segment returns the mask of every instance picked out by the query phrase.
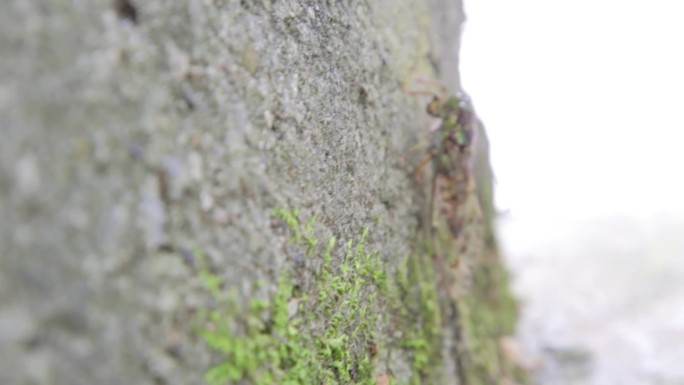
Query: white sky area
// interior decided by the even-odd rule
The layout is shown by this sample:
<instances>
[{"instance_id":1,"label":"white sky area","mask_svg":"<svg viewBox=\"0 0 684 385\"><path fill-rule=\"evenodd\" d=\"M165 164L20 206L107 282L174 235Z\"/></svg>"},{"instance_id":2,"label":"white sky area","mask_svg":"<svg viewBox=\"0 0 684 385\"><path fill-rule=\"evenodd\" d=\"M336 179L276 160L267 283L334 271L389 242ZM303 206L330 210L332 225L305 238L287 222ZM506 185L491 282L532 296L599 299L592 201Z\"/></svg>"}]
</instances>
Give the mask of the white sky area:
<instances>
[{"instance_id":1,"label":"white sky area","mask_svg":"<svg viewBox=\"0 0 684 385\"><path fill-rule=\"evenodd\" d=\"M467 19L462 41L461 62L462 81L489 133L497 182L497 204L501 210L509 210L514 217L546 218L564 221L617 214L639 217L665 212L684 211L684 23L684 1L666 0L636 1L580 0L551 1L547 0L465 0Z\"/></svg>"}]
</instances>

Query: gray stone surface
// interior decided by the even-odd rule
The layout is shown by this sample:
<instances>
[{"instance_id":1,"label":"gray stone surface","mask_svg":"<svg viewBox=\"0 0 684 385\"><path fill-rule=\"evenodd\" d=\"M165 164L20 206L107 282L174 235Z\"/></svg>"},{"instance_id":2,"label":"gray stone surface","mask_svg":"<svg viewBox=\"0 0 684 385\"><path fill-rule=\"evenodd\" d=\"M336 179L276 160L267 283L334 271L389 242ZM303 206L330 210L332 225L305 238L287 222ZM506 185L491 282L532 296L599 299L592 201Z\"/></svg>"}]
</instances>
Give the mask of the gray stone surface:
<instances>
[{"instance_id":1,"label":"gray stone surface","mask_svg":"<svg viewBox=\"0 0 684 385\"><path fill-rule=\"evenodd\" d=\"M0 20L0 328L0 384L196 384L209 364L209 352L193 335L190 321L195 310L209 305L193 268L191 248L203 249L226 284L245 296L252 281L274 282L283 268L292 264L279 249L284 237L272 231L271 211L278 207L299 208L307 218L316 214L320 236L353 237L365 226L374 223L369 245L378 249L392 267L392 256L409 254L408 242L416 228L417 196L401 160L402 153L422 137L426 121L420 100L407 95L401 86L416 72L433 77L436 69L454 86L458 83L456 64L461 13L459 2L392 0L366 2L240 1L136 1L136 23L116 12L111 1L48 1L12 0L3 5Z\"/></svg>"}]
</instances>

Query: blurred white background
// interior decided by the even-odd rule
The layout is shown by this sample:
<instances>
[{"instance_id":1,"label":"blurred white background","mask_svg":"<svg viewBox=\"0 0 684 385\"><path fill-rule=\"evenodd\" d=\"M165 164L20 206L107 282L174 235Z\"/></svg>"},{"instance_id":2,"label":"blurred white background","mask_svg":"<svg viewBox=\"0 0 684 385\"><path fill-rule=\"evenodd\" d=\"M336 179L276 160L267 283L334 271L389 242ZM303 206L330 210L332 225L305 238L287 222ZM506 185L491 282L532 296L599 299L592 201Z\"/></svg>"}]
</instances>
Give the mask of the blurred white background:
<instances>
[{"instance_id":1,"label":"blurred white background","mask_svg":"<svg viewBox=\"0 0 684 385\"><path fill-rule=\"evenodd\" d=\"M497 182L497 204L503 213L499 229L514 279L514 289L524 305L518 336L530 355L540 357L544 363L536 375L539 384L684 384L684 171L684 2L669 0L635 1L582 0L544 1L465 0L467 18L461 52L461 79L489 133Z\"/></svg>"}]
</instances>

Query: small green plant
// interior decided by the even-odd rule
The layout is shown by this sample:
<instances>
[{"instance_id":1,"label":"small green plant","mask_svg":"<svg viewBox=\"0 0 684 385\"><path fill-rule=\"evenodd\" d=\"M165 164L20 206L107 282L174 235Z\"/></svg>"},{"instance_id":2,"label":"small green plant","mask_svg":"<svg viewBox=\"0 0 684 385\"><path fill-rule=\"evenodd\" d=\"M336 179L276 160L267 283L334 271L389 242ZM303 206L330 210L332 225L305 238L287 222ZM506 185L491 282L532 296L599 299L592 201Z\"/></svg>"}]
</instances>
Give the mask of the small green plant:
<instances>
[{"instance_id":1,"label":"small green plant","mask_svg":"<svg viewBox=\"0 0 684 385\"><path fill-rule=\"evenodd\" d=\"M224 309L212 311L204 327L199 330L199 334L211 348L221 353L224 358L222 362L209 369L205 375L205 381L212 385L217 385L249 378L253 384L262 385L277 383L288 384L298 384L309 376L308 372L311 362L307 360L307 354L300 342L300 337L296 328L296 323L290 322L288 315L288 303L292 295L292 288L286 276L279 281L277 290L270 300L255 299L250 302L250 310L245 317L239 320L232 316L237 305L234 301ZM238 321L243 333L237 333L235 321ZM268 321L264 322L262 318L264 312L269 313Z\"/></svg>"},{"instance_id":2,"label":"small green plant","mask_svg":"<svg viewBox=\"0 0 684 385\"><path fill-rule=\"evenodd\" d=\"M256 385L275 384L328 384L343 383L374 384L373 371L374 361L368 347L375 343L377 323L384 306L378 294L387 290L387 279L382 260L377 253L368 251L365 245L370 230L365 229L357 242L349 241L339 248L335 237L330 238L323 249L314 235L315 218L309 219L302 227L297 210L276 209L273 215L284 222L292 233L289 243L307 247L309 257L320 257L323 263L314 278L317 283L317 295L295 298L290 273L281 274L275 291L268 299L254 299L247 305L242 305L234 298L225 298L221 291L222 285L220 278L210 272L206 256L199 251L195 252L200 262L199 278L218 305L217 309L207 312L198 333L211 349L217 352L222 359L205 373L205 381L211 385L243 382Z\"/></svg>"}]
</instances>

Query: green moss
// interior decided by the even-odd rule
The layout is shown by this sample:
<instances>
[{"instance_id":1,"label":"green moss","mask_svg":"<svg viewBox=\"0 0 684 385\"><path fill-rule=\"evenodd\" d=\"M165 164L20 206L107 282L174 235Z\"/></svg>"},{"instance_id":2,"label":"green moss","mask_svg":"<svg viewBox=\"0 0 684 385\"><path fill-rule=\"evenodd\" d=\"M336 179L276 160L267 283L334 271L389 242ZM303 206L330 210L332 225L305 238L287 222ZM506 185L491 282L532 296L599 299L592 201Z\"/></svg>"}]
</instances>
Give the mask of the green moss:
<instances>
[{"instance_id":1,"label":"green moss","mask_svg":"<svg viewBox=\"0 0 684 385\"><path fill-rule=\"evenodd\" d=\"M274 210L274 216L285 224L290 234L287 248L303 248L317 270L304 278L295 275L296 270L282 272L270 296L256 298L245 304L224 293L221 280L210 272L206 258L197 252L200 263L199 278L218 305L216 309L204 313L198 333L215 353L216 364L206 372L205 379L211 385L230 383L251 384L375 384L376 352L382 349L403 350L411 366L410 378L401 379L403 384L440 384L454 373L444 373L443 330L454 327L454 319L445 320L445 314L452 314L455 305L460 333L459 355L466 357L460 362L464 385L496 384L506 369L498 348L499 337L512 333L515 319L515 305L507 289L507 278L495 251L488 249L477 266L474 286L468 295L455 302L441 292L433 265L432 242L426 242L422 250L398 263L395 273L388 276L386 265L378 253L366 247L370 229L364 229L357 239L341 242L333 236L321 243L315 235L315 217L303 222L297 210ZM294 290L294 282L306 282L303 290ZM260 292L269 287L262 281Z\"/></svg>"},{"instance_id":2,"label":"green moss","mask_svg":"<svg viewBox=\"0 0 684 385\"><path fill-rule=\"evenodd\" d=\"M273 215L281 220L287 224L294 234L290 241L296 243L300 242L301 238L301 233L299 223L299 214L298 210L288 210L280 208L274 210Z\"/></svg>"},{"instance_id":3,"label":"green moss","mask_svg":"<svg viewBox=\"0 0 684 385\"><path fill-rule=\"evenodd\" d=\"M221 296L221 281L219 277L212 273L209 267L209 263L206 255L200 250L197 249L193 251L196 260L198 264L198 272L199 278L206 288L215 299L219 299Z\"/></svg>"},{"instance_id":4,"label":"green moss","mask_svg":"<svg viewBox=\"0 0 684 385\"><path fill-rule=\"evenodd\" d=\"M499 383L502 377L514 378L521 383L528 383L524 372L519 368L514 368L500 350L499 342L502 337L512 335L514 331L517 314L517 309L515 301L508 289L508 276L498 258L498 254L492 249L487 249L483 255L483 260L478 267L474 281L474 285L468 296L462 299L458 304L463 326L463 337L468 347L468 358L464 373L468 385L486 385Z\"/></svg>"},{"instance_id":5,"label":"green moss","mask_svg":"<svg viewBox=\"0 0 684 385\"><path fill-rule=\"evenodd\" d=\"M397 285L402 297L401 305L404 310L399 312L400 321L407 321L406 325L399 325L407 334L400 345L412 355L412 376L410 380L410 384L433 383L439 383L438 379L441 373L441 354L440 356L442 319L434 273L430 257L424 256L412 256L407 259L406 263L399 271L397 277Z\"/></svg>"},{"instance_id":6,"label":"green moss","mask_svg":"<svg viewBox=\"0 0 684 385\"><path fill-rule=\"evenodd\" d=\"M298 338L296 329L289 326L287 303L293 288L287 283L288 279L281 279L277 291L271 300L252 300L250 307L251 311L241 320L240 325L236 325L230 321L229 315L233 314L238 305L234 302L210 313L206 325L198 331L208 346L221 353L224 359L205 373L205 381L210 384L224 384L229 381L236 381L249 378L254 384L270 384L278 378L284 383L299 383L291 381L306 374L306 369L296 364L301 361L305 353L297 343ZM262 320L262 314L265 310L270 312L269 325ZM242 328L242 333L237 332L238 327Z\"/></svg>"},{"instance_id":7,"label":"green moss","mask_svg":"<svg viewBox=\"0 0 684 385\"><path fill-rule=\"evenodd\" d=\"M376 340L377 323L385 309L381 294L387 289L387 279L383 263L378 253L366 250L366 241L370 230L364 230L356 242L350 240L340 247L334 237L329 239L324 248L320 247L317 238L313 237L314 217L301 226L298 211L278 209L273 214L288 226L292 234L289 242L307 248L309 257L318 257L324 262L315 276L315 296L296 298L289 273L281 274L276 291L267 299L253 299L248 305L249 311L245 312L236 300L221 298L221 281L206 268L206 258L196 251L201 267L198 277L219 304L219 308L204 315L203 326L198 329L198 333L216 354L218 362L205 373L205 381L212 385L241 382L256 384L322 384L345 383L374 384L373 372L375 363L369 348Z\"/></svg>"}]
</instances>

